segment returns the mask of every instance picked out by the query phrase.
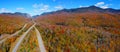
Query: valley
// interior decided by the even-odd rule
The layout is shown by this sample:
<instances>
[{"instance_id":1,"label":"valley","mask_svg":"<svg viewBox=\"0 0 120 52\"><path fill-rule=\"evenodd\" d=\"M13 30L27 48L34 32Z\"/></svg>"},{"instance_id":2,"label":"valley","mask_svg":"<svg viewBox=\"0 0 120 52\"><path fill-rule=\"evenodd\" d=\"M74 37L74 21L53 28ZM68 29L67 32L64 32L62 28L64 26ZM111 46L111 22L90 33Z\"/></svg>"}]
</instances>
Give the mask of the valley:
<instances>
[{"instance_id":1,"label":"valley","mask_svg":"<svg viewBox=\"0 0 120 52\"><path fill-rule=\"evenodd\" d=\"M23 13L21 16L21 13L9 14L0 14L0 52L119 52L120 50L120 14L119 10L111 10L99 8L94 6L89 6L91 7L72 9L65 9L53 12L44 13L41 15L37 15L37 17L31 18L26 17ZM95 9L95 11L92 10Z\"/></svg>"}]
</instances>

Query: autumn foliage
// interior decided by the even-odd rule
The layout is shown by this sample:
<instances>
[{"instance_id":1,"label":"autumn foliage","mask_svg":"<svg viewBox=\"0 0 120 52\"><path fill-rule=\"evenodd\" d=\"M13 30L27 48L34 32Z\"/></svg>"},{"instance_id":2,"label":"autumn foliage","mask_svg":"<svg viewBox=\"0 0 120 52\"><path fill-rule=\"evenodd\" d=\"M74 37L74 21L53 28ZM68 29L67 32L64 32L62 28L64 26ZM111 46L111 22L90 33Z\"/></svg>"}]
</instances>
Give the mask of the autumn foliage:
<instances>
[{"instance_id":1,"label":"autumn foliage","mask_svg":"<svg viewBox=\"0 0 120 52\"><path fill-rule=\"evenodd\" d=\"M40 16L34 20L37 22L37 27L42 34L41 34L45 44L46 48L48 52L119 52L120 50L120 29L119 31L120 27L120 16L117 14L101 13L66 13L62 12L64 13L51 14Z\"/></svg>"},{"instance_id":2,"label":"autumn foliage","mask_svg":"<svg viewBox=\"0 0 120 52\"><path fill-rule=\"evenodd\" d=\"M7 15L1 14L0 15L0 34L5 34L3 33L11 34L22 28L24 24L28 21L30 20L22 16L13 15L9 15L5 14Z\"/></svg>"}]
</instances>

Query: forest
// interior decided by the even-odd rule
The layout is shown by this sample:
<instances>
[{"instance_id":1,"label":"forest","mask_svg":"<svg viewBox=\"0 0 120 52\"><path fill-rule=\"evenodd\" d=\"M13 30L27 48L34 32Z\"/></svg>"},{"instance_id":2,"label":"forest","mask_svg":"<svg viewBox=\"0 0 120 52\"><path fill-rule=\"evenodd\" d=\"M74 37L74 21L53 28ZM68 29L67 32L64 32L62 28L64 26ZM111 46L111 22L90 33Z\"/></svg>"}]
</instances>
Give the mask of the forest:
<instances>
[{"instance_id":1,"label":"forest","mask_svg":"<svg viewBox=\"0 0 120 52\"><path fill-rule=\"evenodd\" d=\"M37 24L38 25L36 25L39 30L40 31L46 48L48 52L119 52L120 50L120 40L119 42L120 38L120 15L115 14L101 13L91 13L93 14L89 13L60 13L58 14L52 14L40 16L37 18L35 20Z\"/></svg>"}]
</instances>

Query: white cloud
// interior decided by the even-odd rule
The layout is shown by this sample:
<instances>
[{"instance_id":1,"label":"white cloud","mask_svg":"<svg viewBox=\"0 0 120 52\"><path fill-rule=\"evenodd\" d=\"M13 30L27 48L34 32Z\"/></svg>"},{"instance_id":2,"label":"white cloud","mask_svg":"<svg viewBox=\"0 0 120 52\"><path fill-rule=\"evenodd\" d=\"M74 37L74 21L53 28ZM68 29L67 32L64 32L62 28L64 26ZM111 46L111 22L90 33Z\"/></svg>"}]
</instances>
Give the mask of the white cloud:
<instances>
[{"instance_id":1,"label":"white cloud","mask_svg":"<svg viewBox=\"0 0 120 52\"><path fill-rule=\"evenodd\" d=\"M12 11L5 9L7 8L1 8L0 10L1 14L3 12L10 12Z\"/></svg>"},{"instance_id":2,"label":"white cloud","mask_svg":"<svg viewBox=\"0 0 120 52\"><path fill-rule=\"evenodd\" d=\"M43 4L34 4L33 6L35 14L36 13L46 12L51 11L49 9L49 5Z\"/></svg>"},{"instance_id":3,"label":"white cloud","mask_svg":"<svg viewBox=\"0 0 120 52\"><path fill-rule=\"evenodd\" d=\"M80 5L79 7L81 8L83 7L87 7L89 6L84 6Z\"/></svg>"},{"instance_id":4,"label":"white cloud","mask_svg":"<svg viewBox=\"0 0 120 52\"><path fill-rule=\"evenodd\" d=\"M94 5L100 7L104 9L109 8L109 6L112 4L105 4L105 2L99 2Z\"/></svg>"},{"instance_id":5,"label":"white cloud","mask_svg":"<svg viewBox=\"0 0 120 52\"><path fill-rule=\"evenodd\" d=\"M104 9L109 8L109 5L102 5L104 6L99 6Z\"/></svg>"},{"instance_id":6,"label":"white cloud","mask_svg":"<svg viewBox=\"0 0 120 52\"><path fill-rule=\"evenodd\" d=\"M42 5L40 9L42 11L48 10L49 6L50 5Z\"/></svg>"},{"instance_id":7,"label":"white cloud","mask_svg":"<svg viewBox=\"0 0 120 52\"><path fill-rule=\"evenodd\" d=\"M103 2L99 2L94 5L96 6L100 6L106 4Z\"/></svg>"},{"instance_id":8,"label":"white cloud","mask_svg":"<svg viewBox=\"0 0 120 52\"><path fill-rule=\"evenodd\" d=\"M33 4L33 8L39 8L41 5L42 4Z\"/></svg>"},{"instance_id":9,"label":"white cloud","mask_svg":"<svg viewBox=\"0 0 120 52\"><path fill-rule=\"evenodd\" d=\"M24 8L16 8L16 10L24 10Z\"/></svg>"},{"instance_id":10,"label":"white cloud","mask_svg":"<svg viewBox=\"0 0 120 52\"><path fill-rule=\"evenodd\" d=\"M59 5L54 7L57 9L63 9L63 6Z\"/></svg>"},{"instance_id":11,"label":"white cloud","mask_svg":"<svg viewBox=\"0 0 120 52\"><path fill-rule=\"evenodd\" d=\"M50 6L45 4L40 3L42 4L33 4L33 8L48 8Z\"/></svg>"}]
</instances>

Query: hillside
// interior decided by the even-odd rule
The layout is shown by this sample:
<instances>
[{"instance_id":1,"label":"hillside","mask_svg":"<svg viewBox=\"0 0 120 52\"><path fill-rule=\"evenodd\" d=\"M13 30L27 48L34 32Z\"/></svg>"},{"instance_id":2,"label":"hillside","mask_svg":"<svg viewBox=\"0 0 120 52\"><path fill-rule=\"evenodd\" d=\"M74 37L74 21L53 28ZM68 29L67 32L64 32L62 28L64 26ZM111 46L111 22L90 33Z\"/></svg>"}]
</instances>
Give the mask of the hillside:
<instances>
[{"instance_id":1,"label":"hillside","mask_svg":"<svg viewBox=\"0 0 120 52\"><path fill-rule=\"evenodd\" d=\"M111 8L103 9L95 6L91 6L89 7L80 8L74 9L61 10L54 12L52 12L44 13L36 18L36 22L37 21L39 22L40 20L40 23L46 24L47 22L47 24L56 25L67 26L80 27L84 27L97 28L101 28L105 30L113 31L117 31L118 33L119 34L120 34L119 32L120 26L120 22L119 24L120 20L120 14L119 16L120 10L110 9Z\"/></svg>"},{"instance_id":2,"label":"hillside","mask_svg":"<svg viewBox=\"0 0 120 52\"><path fill-rule=\"evenodd\" d=\"M91 7L82 8L72 9L65 9L53 12L51 12L45 13L38 17L34 19L36 21L37 25L37 27L42 34L41 34L45 43L46 47L49 52L61 52L59 51L68 52L80 52L78 51L87 52L119 52L120 50L120 32L120 14L119 16L120 11L119 10L111 9L104 9L93 6L89 6Z\"/></svg>"},{"instance_id":3,"label":"hillside","mask_svg":"<svg viewBox=\"0 0 120 52\"><path fill-rule=\"evenodd\" d=\"M25 23L29 21L29 19L25 17L18 15L4 14L0 14L0 34L7 34L5 33L10 34L11 34L15 32L21 28L22 28L22 27Z\"/></svg>"}]
</instances>

